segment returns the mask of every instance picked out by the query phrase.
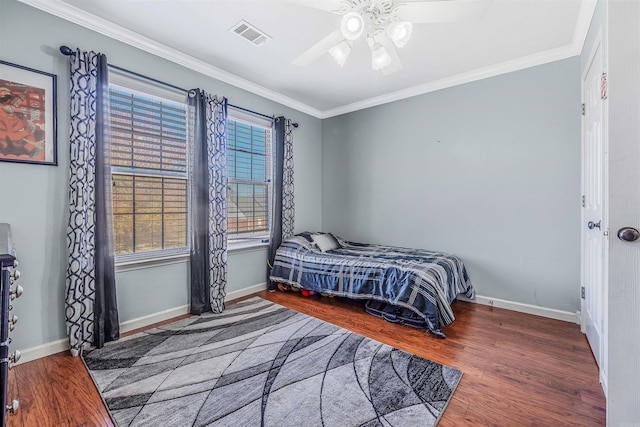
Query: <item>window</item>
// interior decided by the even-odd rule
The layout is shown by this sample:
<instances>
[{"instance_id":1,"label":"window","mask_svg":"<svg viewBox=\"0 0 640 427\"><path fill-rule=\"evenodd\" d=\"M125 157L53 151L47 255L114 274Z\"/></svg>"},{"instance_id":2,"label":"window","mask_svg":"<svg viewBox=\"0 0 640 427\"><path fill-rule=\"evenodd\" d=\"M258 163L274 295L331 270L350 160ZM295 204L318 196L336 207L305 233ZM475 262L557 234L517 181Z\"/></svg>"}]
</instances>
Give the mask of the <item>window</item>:
<instances>
[{"instance_id":1,"label":"window","mask_svg":"<svg viewBox=\"0 0 640 427\"><path fill-rule=\"evenodd\" d=\"M110 73L109 102L111 118L111 163L113 203L113 223L115 238L115 253L120 261L129 257L139 258L158 257L188 252L188 188L187 134L186 107L183 94L178 94L145 82L115 73Z\"/></svg>"},{"instance_id":2,"label":"window","mask_svg":"<svg viewBox=\"0 0 640 427\"><path fill-rule=\"evenodd\" d=\"M228 147L227 158L229 175L228 196L228 243L245 243L266 241L269 237L270 228L272 157L271 149L272 145L272 137L271 122L230 108L228 120Z\"/></svg>"}]
</instances>

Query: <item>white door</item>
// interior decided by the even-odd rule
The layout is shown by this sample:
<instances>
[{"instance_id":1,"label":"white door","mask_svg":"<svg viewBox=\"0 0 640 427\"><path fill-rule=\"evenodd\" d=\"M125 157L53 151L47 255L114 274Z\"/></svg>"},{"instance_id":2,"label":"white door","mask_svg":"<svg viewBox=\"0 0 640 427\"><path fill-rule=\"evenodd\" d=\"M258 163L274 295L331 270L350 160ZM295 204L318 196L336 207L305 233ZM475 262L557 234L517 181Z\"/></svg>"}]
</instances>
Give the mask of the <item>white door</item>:
<instances>
[{"instance_id":1,"label":"white door","mask_svg":"<svg viewBox=\"0 0 640 427\"><path fill-rule=\"evenodd\" d=\"M608 218L610 227L608 272L607 371L608 392L607 399L607 424L612 427L629 426L640 427L640 238L640 146L640 1L608 0L608 52L606 56L610 87L607 103L608 115L606 121L608 125L609 171L608 175L609 197L607 202Z\"/></svg>"},{"instance_id":2,"label":"white door","mask_svg":"<svg viewBox=\"0 0 640 427\"><path fill-rule=\"evenodd\" d=\"M582 154L583 163L582 168L583 207L582 212L582 284L583 288L582 321L582 329L586 334L596 360L601 370L605 367L604 359L605 319L605 302L604 253L605 244L604 173L603 101L601 97L602 54L602 42L596 41L590 63L582 82L583 111Z\"/></svg>"}]
</instances>

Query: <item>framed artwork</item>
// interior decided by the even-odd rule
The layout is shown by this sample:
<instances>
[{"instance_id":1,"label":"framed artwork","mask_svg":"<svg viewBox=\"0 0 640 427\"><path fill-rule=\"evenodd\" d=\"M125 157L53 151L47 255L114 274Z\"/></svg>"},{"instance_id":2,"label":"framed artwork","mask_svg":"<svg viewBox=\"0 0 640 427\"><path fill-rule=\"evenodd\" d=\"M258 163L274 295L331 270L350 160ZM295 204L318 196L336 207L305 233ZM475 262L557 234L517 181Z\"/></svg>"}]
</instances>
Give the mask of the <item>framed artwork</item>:
<instances>
[{"instance_id":1,"label":"framed artwork","mask_svg":"<svg viewBox=\"0 0 640 427\"><path fill-rule=\"evenodd\" d=\"M57 165L56 89L56 75L47 73L0 60L0 161L16 162L49 165Z\"/></svg>"}]
</instances>

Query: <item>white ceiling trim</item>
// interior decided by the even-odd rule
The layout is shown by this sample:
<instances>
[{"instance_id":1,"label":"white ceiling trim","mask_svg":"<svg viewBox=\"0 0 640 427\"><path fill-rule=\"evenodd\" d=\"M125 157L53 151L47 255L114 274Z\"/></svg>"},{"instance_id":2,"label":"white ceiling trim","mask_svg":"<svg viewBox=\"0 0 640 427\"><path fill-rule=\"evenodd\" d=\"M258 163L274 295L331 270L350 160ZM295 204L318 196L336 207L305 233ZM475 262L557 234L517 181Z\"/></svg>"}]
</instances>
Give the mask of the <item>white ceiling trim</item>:
<instances>
[{"instance_id":1,"label":"white ceiling trim","mask_svg":"<svg viewBox=\"0 0 640 427\"><path fill-rule=\"evenodd\" d=\"M323 119L348 113L367 108L404 99L423 94L488 78L572 57L578 55L573 45L562 47L531 55L499 64L478 69L432 82L415 86L340 107L322 112Z\"/></svg>"},{"instance_id":2,"label":"white ceiling trim","mask_svg":"<svg viewBox=\"0 0 640 427\"><path fill-rule=\"evenodd\" d=\"M208 76L297 110L321 119L321 111L289 97L206 63L200 60L113 23L58 0L18 0L21 2L109 37L191 69Z\"/></svg>"},{"instance_id":3,"label":"white ceiling trim","mask_svg":"<svg viewBox=\"0 0 640 427\"><path fill-rule=\"evenodd\" d=\"M323 119L451 87L572 57L580 54L597 4L597 0L582 1L573 37L572 44L562 47L535 54L428 83L401 90L332 109L321 111L301 102L223 70L120 26L58 0L17 0L31 6L99 33L219 80L289 107L317 118Z\"/></svg>"},{"instance_id":4,"label":"white ceiling trim","mask_svg":"<svg viewBox=\"0 0 640 427\"><path fill-rule=\"evenodd\" d=\"M581 53L587 36L588 32L597 4L597 0L582 0L573 37L573 44Z\"/></svg>"}]
</instances>

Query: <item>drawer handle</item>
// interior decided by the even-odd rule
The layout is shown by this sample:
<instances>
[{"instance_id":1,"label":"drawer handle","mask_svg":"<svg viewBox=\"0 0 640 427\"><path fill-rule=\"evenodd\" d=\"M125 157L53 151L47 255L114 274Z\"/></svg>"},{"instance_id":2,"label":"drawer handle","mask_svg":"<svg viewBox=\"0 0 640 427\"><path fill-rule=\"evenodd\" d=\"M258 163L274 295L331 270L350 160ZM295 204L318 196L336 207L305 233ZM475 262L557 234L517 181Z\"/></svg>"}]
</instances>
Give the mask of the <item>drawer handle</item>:
<instances>
[{"instance_id":1,"label":"drawer handle","mask_svg":"<svg viewBox=\"0 0 640 427\"><path fill-rule=\"evenodd\" d=\"M12 332L14 328L16 323L18 322L18 317L17 315L13 315L9 320L8 322L9 328Z\"/></svg>"},{"instance_id":2,"label":"drawer handle","mask_svg":"<svg viewBox=\"0 0 640 427\"><path fill-rule=\"evenodd\" d=\"M23 288L19 285L17 285L15 289L10 292L10 299L13 300L20 297L23 293Z\"/></svg>"},{"instance_id":3,"label":"drawer handle","mask_svg":"<svg viewBox=\"0 0 640 427\"><path fill-rule=\"evenodd\" d=\"M11 356L9 357L9 361L14 364L18 362L19 361L21 357L21 353L19 350L15 350Z\"/></svg>"},{"instance_id":4,"label":"drawer handle","mask_svg":"<svg viewBox=\"0 0 640 427\"><path fill-rule=\"evenodd\" d=\"M14 414L18 411L19 407L19 401L17 400L12 400L12 404L10 405L6 405L6 411L11 413Z\"/></svg>"}]
</instances>

